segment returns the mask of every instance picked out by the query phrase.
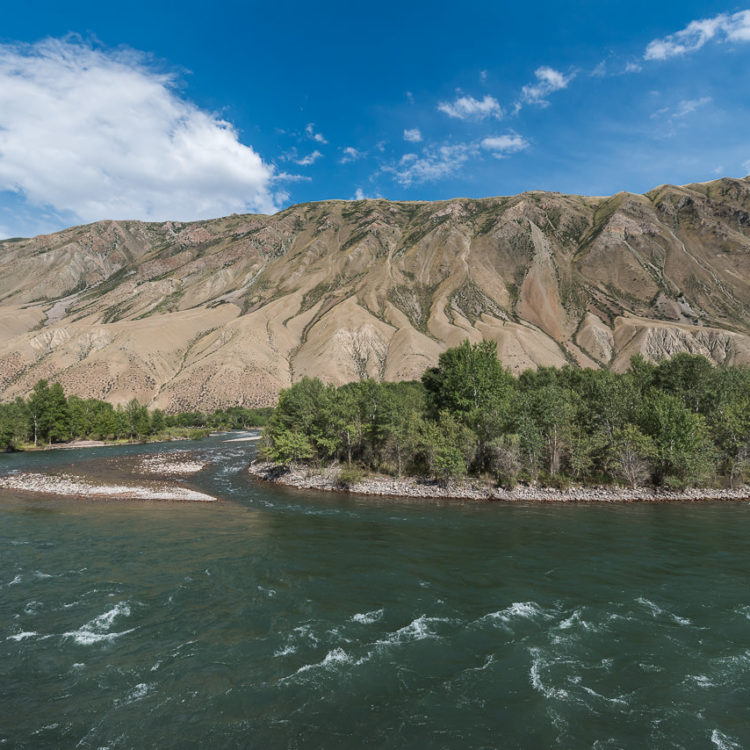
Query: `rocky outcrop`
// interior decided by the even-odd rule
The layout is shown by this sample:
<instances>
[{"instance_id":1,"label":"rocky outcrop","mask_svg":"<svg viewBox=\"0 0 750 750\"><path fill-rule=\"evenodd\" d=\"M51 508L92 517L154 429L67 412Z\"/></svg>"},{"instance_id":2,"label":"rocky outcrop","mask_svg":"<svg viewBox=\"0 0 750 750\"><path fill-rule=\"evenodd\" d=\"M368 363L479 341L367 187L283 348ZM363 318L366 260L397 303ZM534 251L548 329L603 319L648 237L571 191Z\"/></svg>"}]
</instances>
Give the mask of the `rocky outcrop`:
<instances>
[{"instance_id":1,"label":"rocky outcrop","mask_svg":"<svg viewBox=\"0 0 750 750\"><path fill-rule=\"evenodd\" d=\"M132 398L169 411L272 404L280 390L306 374L337 384L364 377L411 380L436 363L439 353L466 340L495 339L502 361L515 372L540 365L625 368L634 353L656 360L683 350L703 354L718 363L750 362L750 180L725 180L683 187L663 186L645 195L619 194L608 199L535 192L510 197L434 202L332 201L294 206L274 216L236 216L191 223L100 222L41 237L0 243L0 399L26 394L40 377L59 379L68 392L122 403Z\"/></svg>"}]
</instances>

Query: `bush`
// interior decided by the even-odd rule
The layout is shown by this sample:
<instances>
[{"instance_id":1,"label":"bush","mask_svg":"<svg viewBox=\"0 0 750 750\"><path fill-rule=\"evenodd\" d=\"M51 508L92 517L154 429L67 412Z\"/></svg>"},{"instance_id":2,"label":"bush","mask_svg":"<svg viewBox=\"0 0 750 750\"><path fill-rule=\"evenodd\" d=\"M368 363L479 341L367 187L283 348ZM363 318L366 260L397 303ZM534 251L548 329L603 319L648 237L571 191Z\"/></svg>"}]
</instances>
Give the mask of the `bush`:
<instances>
[{"instance_id":1,"label":"bush","mask_svg":"<svg viewBox=\"0 0 750 750\"><path fill-rule=\"evenodd\" d=\"M363 473L361 470L354 468L344 468L339 473L336 479L337 486L342 489L349 489L354 485L361 481L363 477Z\"/></svg>"}]
</instances>

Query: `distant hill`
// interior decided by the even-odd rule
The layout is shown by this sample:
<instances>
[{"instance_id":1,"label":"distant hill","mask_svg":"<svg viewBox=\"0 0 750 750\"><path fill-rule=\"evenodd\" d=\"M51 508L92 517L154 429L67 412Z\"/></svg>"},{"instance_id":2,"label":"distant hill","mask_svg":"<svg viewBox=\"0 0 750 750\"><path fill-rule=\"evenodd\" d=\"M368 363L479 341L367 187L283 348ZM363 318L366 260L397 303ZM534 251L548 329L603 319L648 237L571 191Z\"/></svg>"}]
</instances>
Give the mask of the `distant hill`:
<instances>
[{"instance_id":1,"label":"distant hill","mask_svg":"<svg viewBox=\"0 0 750 750\"><path fill-rule=\"evenodd\" d=\"M26 394L40 377L59 380L67 392L119 402L133 398L170 411L231 405L260 406L273 403L280 389L306 374L337 384L367 376L392 380L417 378L444 350L465 340L495 339L503 362L515 372L542 364L624 369L635 352L656 360L679 351L701 353L718 363L750 362L750 178L676 187L664 185L642 196L626 193L596 198L537 192L508 197L431 202L333 201L296 205L273 216L241 215L189 223L171 222L103 221L40 237L0 242L0 399Z\"/></svg>"}]
</instances>

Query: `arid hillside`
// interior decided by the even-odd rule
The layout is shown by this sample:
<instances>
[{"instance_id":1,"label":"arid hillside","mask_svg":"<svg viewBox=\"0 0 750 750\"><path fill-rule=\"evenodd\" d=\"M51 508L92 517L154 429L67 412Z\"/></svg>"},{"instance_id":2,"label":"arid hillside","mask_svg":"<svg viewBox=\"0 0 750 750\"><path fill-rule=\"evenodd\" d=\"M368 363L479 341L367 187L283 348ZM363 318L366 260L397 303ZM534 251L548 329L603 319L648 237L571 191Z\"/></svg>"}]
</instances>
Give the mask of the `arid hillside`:
<instances>
[{"instance_id":1,"label":"arid hillside","mask_svg":"<svg viewBox=\"0 0 750 750\"><path fill-rule=\"evenodd\" d=\"M542 364L624 369L635 352L655 360L683 350L704 354L715 362L750 362L750 178L677 187L662 186L645 195L621 193L605 199L536 192L510 197L434 202L334 201L297 205L273 216L240 215L189 223L100 222L41 237L0 242L0 399L26 394L40 377L59 380L68 392L120 402L133 398L168 410L273 404L280 389L306 374L337 384L367 376L386 379L416 379L445 349L466 339L494 338L503 362L515 372Z\"/></svg>"}]
</instances>

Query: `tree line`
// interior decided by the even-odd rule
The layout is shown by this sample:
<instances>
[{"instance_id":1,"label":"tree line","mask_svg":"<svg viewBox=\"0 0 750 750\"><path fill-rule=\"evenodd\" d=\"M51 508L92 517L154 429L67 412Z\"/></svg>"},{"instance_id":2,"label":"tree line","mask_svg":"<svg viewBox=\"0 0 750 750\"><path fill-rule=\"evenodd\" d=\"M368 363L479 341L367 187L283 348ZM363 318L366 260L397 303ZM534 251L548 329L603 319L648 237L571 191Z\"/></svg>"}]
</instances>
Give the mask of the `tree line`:
<instances>
[{"instance_id":1,"label":"tree line","mask_svg":"<svg viewBox=\"0 0 750 750\"><path fill-rule=\"evenodd\" d=\"M442 353L437 367L427 370L419 382L389 383L366 380L337 387L306 377L283 392L265 430L263 453L268 459L285 465L294 462L319 466L339 462L353 475L359 470L433 477L444 482L467 475L488 477L507 488L519 482L542 482L563 488L571 483L645 485L673 488L719 484L737 485L748 480L750 467L750 368L746 366L714 366L705 357L683 353L657 364L634 356L626 373L569 367L529 369L516 378L499 363L495 342L466 343Z\"/></svg>"},{"instance_id":2,"label":"tree line","mask_svg":"<svg viewBox=\"0 0 750 750\"><path fill-rule=\"evenodd\" d=\"M264 426L274 409L246 409L242 407L232 407L206 414L197 411L167 414L158 409L150 410L134 399L124 406L118 406L96 399L83 399L74 395L66 396L61 384L39 380L27 400L20 397L13 402L0 405L0 450L13 450L25 444L41 445L66 442L77 439L118 440L141 440L162 436L166 437L178 430L199 429L228 430Z\"/></svg>"}]
</instances>

